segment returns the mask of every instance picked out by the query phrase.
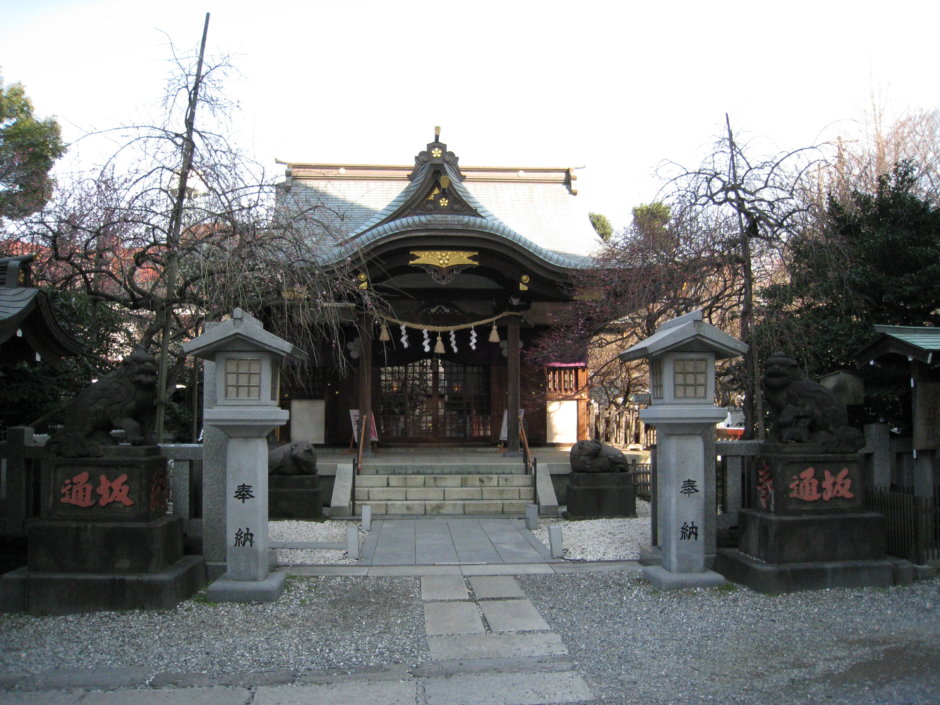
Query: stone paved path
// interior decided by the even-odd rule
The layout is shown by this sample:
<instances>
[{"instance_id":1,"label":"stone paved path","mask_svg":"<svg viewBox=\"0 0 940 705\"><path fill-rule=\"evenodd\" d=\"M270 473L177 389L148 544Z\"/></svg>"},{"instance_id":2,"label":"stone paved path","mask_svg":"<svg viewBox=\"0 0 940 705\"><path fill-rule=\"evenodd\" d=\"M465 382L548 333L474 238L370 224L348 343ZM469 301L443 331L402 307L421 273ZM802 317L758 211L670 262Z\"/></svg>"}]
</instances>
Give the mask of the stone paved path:
<instances>
[{"instance_id":1,"label":"stone paved path","mask_svg":"<svg viewBox=\"0 0 940 705\"><path fill-rule=\"evenodd\" d=\"M424 576L421 581L431 661L425 665L424 695L427 705L495 705L590 702L594 695L567 658L568 652L558 635L554 633L522 591L515 579L509 576Z\"/></svg>"},{"instance_id":2,"label":"stone paved path","mask_svg":"<svg viewBox=\"0 0 940 705\"><path fill-rule=\"evenodd\" d=\"M374 521L361 550L360 565L449 565L542 563L551 561L549 550L528 531L521 520L498 518L436 518L380 520Z\"/></svg>"}]
</instances>

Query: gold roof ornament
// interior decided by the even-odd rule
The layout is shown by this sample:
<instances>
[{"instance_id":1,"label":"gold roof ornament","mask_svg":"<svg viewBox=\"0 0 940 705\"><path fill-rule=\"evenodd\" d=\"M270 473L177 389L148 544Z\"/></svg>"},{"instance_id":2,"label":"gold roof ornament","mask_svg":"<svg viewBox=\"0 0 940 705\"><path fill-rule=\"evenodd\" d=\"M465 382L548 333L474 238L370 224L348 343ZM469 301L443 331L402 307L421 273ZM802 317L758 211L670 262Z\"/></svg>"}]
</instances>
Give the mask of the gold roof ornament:
<instances>
[{"instance_id":1,"label":"gold roof ornament","mask_svg":"<svg viewBox=\"0 0 940 705\"><path fill-rule=\"evenodd\" d=\"M413 266L430 266L444 269L459 266L477 266L479 263L471 258L478 256L478 252L474 251L457 251L424 250L409 252L416 258L408 263Z\"/></svg>"},{"instance_id":2,"label":"gold roof ornament","mask_svg":"<svg viewBox=\"0 0 940 705\"><path fill-rule=\"evenodd\" d=\"M442 285L450 284L459 272L468 267L480 265L474 259L479 253L474 251L427 250L411 251L410 254L415 257L409 264L423 269L428 272L435 282Z\"/></svg>"}]
</instances>

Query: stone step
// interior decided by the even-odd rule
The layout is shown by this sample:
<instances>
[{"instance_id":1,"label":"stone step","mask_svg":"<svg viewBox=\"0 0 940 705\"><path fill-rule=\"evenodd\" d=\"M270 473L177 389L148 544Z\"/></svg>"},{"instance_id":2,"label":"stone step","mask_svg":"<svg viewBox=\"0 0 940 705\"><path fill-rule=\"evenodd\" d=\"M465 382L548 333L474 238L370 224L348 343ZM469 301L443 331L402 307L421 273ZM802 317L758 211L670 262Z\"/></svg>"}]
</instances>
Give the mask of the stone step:
<instances>
[{"instance_id":1,"label":"stone step","mask_svg":"<svg viewBox=\"0 0 940 705\"><path fill-rule=\"evenodd\" d=\"M360 471L360 475L435 475L512 474L521 475L525 474L525 466L521 460L514 460L510 462L494 462L463 462L405 463L364 461Z\"/></svg>"},{"instance_id":2,"label":"stone step","mask_svg":"<svg viewBox=\"0 0 940 705\"><path fill-rule=\"evenodd\" d=\"M357 487L355 491L355 500L359 502L380 501L453 501L486 500L510 501L527 499L531 500L534 496L534 488L530 487L441 487L437 488L419 487L379 487L375 488Z\"/></svg>"},{"instance_id":3,"label":"stone step","mask_svg":"<svg viewBox=\"0 0 940 705\"><path fill-rule=\"evenodd\" d=\"M357 489L364 488L436 488L533 487L533 475L475 474L445 475L433 475L411 474L403 475L381 474L360 475L355 478L355 485Z\"/></svg>"},{"instance_id":4,"label":"stone step","mask_svg":"<svg viewBox=\"0 0 940 705\"><path fill-rule=\"evenodd\" d=\"M361 516L364 504L372 507L373 515L424 515L433 516L456 515L493 515L524 516L527 506L534 503L532 499L503 501L495 500L405 501L365 501L356 503L356 516Z\"/></svg>"},{"instance_id":5,"label":"stone step","mask_svg":"<svg viewBox=\"0 0 940 705\"><path fill-rule=\"evenodd\" d=\"M360 475L355 478L356 513L361 516L361 506L368 504L375 515L426 515L495 514L524 515L528 505L534 503L535 493L533 475L503 474L425 475L412 474L404 475L384 474L380 475Z\"/></svg>"}]
</instances>

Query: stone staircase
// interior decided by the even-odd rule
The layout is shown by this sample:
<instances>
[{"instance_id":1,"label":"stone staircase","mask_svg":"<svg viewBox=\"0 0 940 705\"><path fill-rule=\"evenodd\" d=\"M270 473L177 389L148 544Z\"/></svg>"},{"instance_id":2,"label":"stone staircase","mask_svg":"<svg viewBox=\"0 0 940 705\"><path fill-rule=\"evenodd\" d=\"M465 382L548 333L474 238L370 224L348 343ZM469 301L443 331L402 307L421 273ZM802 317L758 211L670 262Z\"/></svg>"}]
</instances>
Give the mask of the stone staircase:
<instances>
[{"instance_id":1,"label":"stone staircase","mask_svg":"<svg viewBox=\"0 0 940 705\"><path fill-rule=\"evenodd\" d=\"M499 515L524 516L527 505L535 503L534 476L524 474L524 467L521 461L512 463L435 463L431 464L401 463L364 464L361 474L355 478L355 513L360 516L363 504L371 506L374 515Z\"/></svg>"}]
</instances>

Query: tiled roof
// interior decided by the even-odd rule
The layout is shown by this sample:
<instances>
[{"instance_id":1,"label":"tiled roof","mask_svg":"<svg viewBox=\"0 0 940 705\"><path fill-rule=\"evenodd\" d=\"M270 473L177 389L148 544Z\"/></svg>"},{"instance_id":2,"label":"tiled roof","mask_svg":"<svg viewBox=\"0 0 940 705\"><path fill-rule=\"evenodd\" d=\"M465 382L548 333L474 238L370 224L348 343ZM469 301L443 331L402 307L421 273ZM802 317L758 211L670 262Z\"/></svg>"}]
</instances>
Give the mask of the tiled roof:
<instances>
[{"instance_id":1,"label":"tiled roof","mask_svg":"<svg viewBox=\"0 0 940 705\"><path fill-rule=\"evenodd\" d=\"M20 287L0 287L0 343L4 342L12 336L20 326L22 322L37 306L36 298L39 294L39 290L34 288Z\"/></svg>"},{"instance_id":2,"label":"tiled roof","mask_svg":"<svg viewBox=\"0 0 940 705\"><path fill-rule=\"evenodd\" d=\"M926 351L940 351L940 328L926 327L900 326L874 325L875 331Z\"/></svg>"},{"instance_id":3,"label":"tiled roof","mask_svg":"<svg viewBox=\"0 0 940 705\"><path fill-rule=\"evenodd\" d=\"M387 236L407 231L443 229L484 232L512 242L556 267L578 269L592 266L592 256L602 244L591 224L587 213L576 199L571 183L574 177L569 169L531 169L476 167L461 167L459 172L450 164L445 165L453 188L479 215L411 215L396 218L396 211L401 208L426 185L423 178L430 166L425 162L417 167L382 167L378 166L289 164L285 191L294 207L312 209L318 221L331 232L335 246L323 257L334 261Z\"/></svg>"},{"instance_id":4,"label":"tiled roof","mask_svg":"<svg viewBox=\"0 0 940 705\"><path fill-rule=\"evenodd\" d=\"M59 326L45 293L35 288L29 287L0 287L0 346L21 330L31 344L53 362L58 358L68 355L75 355L81 352L81 345Z\"/></svg>"}]
</instances>

